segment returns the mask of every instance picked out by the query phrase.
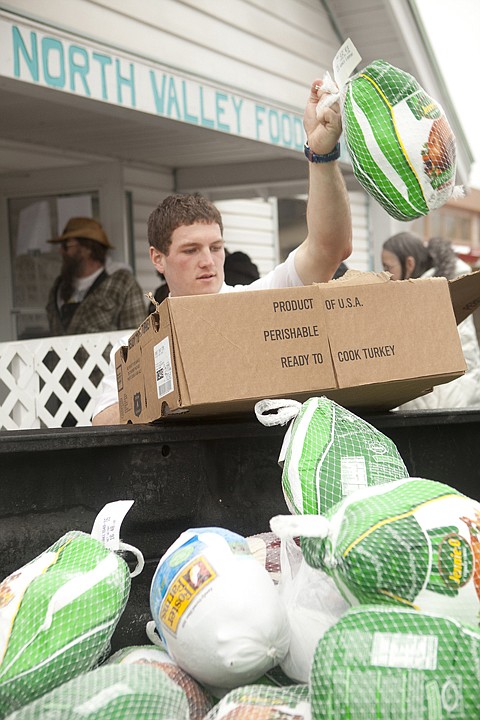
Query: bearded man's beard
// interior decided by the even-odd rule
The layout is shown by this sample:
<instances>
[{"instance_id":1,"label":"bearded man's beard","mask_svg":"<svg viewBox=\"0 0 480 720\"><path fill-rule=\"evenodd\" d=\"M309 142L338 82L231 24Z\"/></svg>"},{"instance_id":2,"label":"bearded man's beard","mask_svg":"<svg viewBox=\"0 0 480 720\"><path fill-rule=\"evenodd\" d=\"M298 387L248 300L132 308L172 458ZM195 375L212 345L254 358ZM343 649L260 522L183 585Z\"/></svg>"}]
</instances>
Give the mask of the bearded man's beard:
<instances>
[{"instance_id":1,"label":"bearded man's beard","mask_svg":"<svg viewBox=\"0 0 480 720\"><path fill-rule=\"evenodd\" d=\"M63 259L60 277L59 291L61 299L65 302L69 301L75 288L74 281L76 277L76 271L78 267L78 262L76 258L72 257L64 257Z\"/></svg>"}]
</instances>

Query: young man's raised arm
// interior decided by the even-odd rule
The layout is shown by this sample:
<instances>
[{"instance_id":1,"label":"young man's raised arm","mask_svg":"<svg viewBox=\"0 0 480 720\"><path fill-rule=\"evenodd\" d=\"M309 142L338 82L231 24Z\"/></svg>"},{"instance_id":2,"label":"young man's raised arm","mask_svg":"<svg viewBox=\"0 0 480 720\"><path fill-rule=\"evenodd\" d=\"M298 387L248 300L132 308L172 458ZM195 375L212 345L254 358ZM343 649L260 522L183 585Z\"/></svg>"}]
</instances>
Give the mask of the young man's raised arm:
<instances>
[{"instance_id":1,"label":"young man's raised arm","mask_svg":"<svg viewBox=\"0 0 480 720\"><path fill-rule=\"evenodd\" d=\"M315 282L325 282L331 279L339 264L350 255L352 248L352 226L348 194L340 169L338 159L325 162L309 162L309 190L307 208L308 236L298 249L295 258L295 266L298 274L304 284ZM325 156L335 151L342 130L340 108L338 102L329 107L320 108L317 116L317 106L323 94L321 80L315 80L312 84L304 116L304 125L310 150L315 155Z\"/></svg>"},{"instance_id":2,"label":"young man's raised arm","mask_svg":"<svg viewBox=\"0 0 480 720\"><path fill-rule=\"evenodd\" d=\"M351 254L351 220L348 196L338 162L334 161L319 163L309 162L309 196L307 208L308 236L298 248L294 259L296 273L304 284L329 281L340 263ZM341 133L341 119L339 106L337 102L330 108L323 108L317 115L316 111L319 99L323 93L321 89L322 80L315 80L312 84L308 101L304 116L304 125L310 150L317 155L325 155L334 150ZM104 378L95 416L92 421L92 425L116 424L120 421L115 371L112 361L110 373Z\"/></svg>"}]
</instances>

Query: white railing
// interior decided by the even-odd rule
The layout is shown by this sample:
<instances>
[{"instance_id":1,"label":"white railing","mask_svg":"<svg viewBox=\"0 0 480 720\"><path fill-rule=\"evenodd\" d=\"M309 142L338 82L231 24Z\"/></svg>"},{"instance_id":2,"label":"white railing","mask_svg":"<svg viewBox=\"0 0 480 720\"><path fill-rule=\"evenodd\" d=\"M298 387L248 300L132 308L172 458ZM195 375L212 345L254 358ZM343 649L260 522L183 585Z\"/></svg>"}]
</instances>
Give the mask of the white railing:
<instances>
[{"instance_id":1,"label":"white railing","mask_svg":"<svg viewBox=\"0 0 480 720\"><path fill-rule=\"evenodd\" d=\"M134 331L122 330L112 332L44 338L31 340L0 343L0 430L40 428L54 428L90 425L95 397L99 390L100 382L107 370L112 346L121 336Z\"/></svg>"}]
</instances>

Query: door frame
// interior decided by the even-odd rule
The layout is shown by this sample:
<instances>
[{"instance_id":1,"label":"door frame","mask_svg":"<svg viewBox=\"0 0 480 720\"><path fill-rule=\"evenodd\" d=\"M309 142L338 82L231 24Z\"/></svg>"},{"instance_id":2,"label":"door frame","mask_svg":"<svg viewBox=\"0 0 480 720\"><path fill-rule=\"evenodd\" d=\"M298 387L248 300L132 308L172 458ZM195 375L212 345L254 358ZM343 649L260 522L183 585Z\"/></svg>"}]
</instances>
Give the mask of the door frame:
<instances>
[{"instance_id":1,"label":"door frame","mask_svg":"<svg viewBox=\"0 0 480 720\"><path fill-rule=\"evenodd\" d=\"M100 219L115 249L111 251L112 259L132 265L127 216L127 207L122 164L114 162L75 165L68 167L52 168L21 172L17 174L0 176L0 341L16 340L16 325L13 313L13 285L8 218L8 200L12 198L46 196L95 191L99 194Z\"/></svg>"}]
</instances>

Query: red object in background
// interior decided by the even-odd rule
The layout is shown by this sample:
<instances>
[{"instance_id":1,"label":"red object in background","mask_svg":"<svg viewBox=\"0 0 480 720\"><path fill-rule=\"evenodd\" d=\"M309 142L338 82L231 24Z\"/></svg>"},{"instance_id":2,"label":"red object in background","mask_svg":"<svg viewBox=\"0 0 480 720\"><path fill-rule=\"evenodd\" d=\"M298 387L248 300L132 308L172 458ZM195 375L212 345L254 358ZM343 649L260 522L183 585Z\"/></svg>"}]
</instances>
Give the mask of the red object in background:
<instances>
[{"instance_id":1,"label":"red object in background","mask_svg":"<svg viewBox=\"0 0 480 720\"><path fill-rule=\"evenodd\" d=\"M469 264L472 268L479 269L480 265L480 248L471 248L470 246L462 245L455 245L454 243L453 248L456 254L460 259Z\"/></svg>"}]
</instances>

